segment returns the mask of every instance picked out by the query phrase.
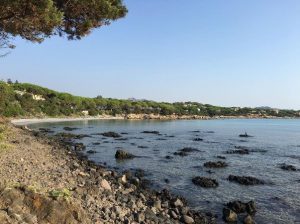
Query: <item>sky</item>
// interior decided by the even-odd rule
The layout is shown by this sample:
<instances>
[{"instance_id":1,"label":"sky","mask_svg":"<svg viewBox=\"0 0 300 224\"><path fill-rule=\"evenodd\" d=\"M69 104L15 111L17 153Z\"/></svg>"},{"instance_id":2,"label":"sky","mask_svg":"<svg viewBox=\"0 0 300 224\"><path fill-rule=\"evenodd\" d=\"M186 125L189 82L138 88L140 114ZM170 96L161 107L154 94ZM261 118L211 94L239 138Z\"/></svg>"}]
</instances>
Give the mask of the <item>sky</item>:
<instances>
[{"instance_id":1,"label":"sky","mask_svg":"<svg viewBox=\"0 0 300 224\"><path fill-rule=\"evenodd\" d=\"M194 101L224 106L269 106L277 108L300 109L300 0L253 0L249 1L231 0L125 0L129 12L126 18L114 22L109 26L95 30L87 37L79 41L68 41L64 38L53 37L40 44L33 44L27 41L16 39L17 48L4 58L0 58L0 79L10 79L38 84L55 90L72 93L76 95L93 97L98 96L126 99L132 97L151 100L172 102L179 101Z\"/></svg>"}]
</instances>

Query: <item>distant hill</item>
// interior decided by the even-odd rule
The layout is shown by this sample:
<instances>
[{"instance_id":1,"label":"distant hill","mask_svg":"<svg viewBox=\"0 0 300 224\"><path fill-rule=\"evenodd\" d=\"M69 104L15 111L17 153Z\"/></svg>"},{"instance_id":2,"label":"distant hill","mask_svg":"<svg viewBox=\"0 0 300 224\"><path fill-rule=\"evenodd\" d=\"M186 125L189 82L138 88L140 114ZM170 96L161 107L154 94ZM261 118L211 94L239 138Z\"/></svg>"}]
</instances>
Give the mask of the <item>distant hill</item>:
<instances>
[{"instance_id":1,"label":"distant hill","mask_svg":"<svg viewBox=\"0 0 300 224\"><path fill-rule=\"evenodd\" d=\"M300 117L300 111L288 110L280 110L267 107L256 108L222 107L194 102L180 102L172 103L148 101L149 100L123 100L99 97L91 98L75 96L67 93L62 93L39 86L27 83L16 83L0 81L0 115L7 117L20 117L41 116L39 117L50 116L54 117L61 116L70 116L87 115L94 116L104 114L112 115L123 114L137 114L182 115L217 116L247 116L252 115L264 117L264 116L287 117Z\"/></svg>"}]
</instances>

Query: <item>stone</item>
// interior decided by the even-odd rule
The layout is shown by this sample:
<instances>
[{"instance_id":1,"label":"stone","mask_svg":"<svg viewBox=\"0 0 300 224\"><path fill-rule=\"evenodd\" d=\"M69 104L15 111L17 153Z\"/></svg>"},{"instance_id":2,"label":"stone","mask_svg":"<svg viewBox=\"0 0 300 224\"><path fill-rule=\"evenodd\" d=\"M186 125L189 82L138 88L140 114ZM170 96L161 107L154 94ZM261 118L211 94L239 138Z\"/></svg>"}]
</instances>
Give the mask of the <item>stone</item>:
<instances>
[{"instance_id":1,"label":"stone","mask_svg":"<svg viewBox=\"0 0 300 224\"><path fill-rule=\"evenodd\" d=\"M161 202L162 201L158 200L153 203L155 204L153 204L156 209L161 210L162 209L161 206Z\"/></svg>"},{"instance_id":2,"label":"stone","mask_svg":"<svg viewBox=\"0 0 300 224\"><path fill-rule=\"evenodd\" d=\"M238 183L242 185L261 185L265 184L265 182L254 177L250 176L238 176L230 175L228 178L229 181Z\"/></svg>"},{"instance_id":3,"label":"stone","mask_svg":"<svg viewBox=\"0 0 300 224\"><path fill-rule=\"evenodd\" d=\"M237 214L235 212L228 208L223 208L223 217L224 221L231 222L236 222L237 220Z\"/></svg>"},{"instance_id":4,"label":"stone","mask_svg":"<svg viewBox=\"0 0 300 224\"><path fill-rule=\"evenodd\" d=\"M123 150L117 150L115 156L116 159L121 159L119 160L127 159L131 159L135 157L135 156Z\"/></svg>"},{"instance_id":5,"label":"stone","mask_svg":"<svg viewBox=\"0 0 300 224\"><path fill-rule=\"evenodd\" d=\"M183 202L179 199L177 198L173 203L174 207L183 207L184 206Z\"/></svg>"},{"instance_id":6,"label":"stone","mask_svg":"<svg viewBox=\"0 0 300 224\"><path fill-rule=\"evenodd\" d=\"M215 188L219 186L219 182L218 184L217 180L205 177L203 177L197 176L192 179L192 181L195 185L205 188Z\"/></svg>"},{"instance_id":7,"label":"stone","mask_svg":"<svg viewBox=\"0 0 300 224\"><path fill-rule=\"evenodd\" d=\"M194 219L192 217L185 215L182 217L182 221L186 224L190 224L194 223Z\"/></svg>"},{"instance_id":8,"label":"stone","mask_svg":"<svg viewBox=\"0 0 300 224\"><path fill-rule=\"evenodd\" d=\"M224 168L228 166L229 165L225 162L221 161L212 162L211 161L204 163L204 167L209 168Z\"/></svg>"},{"instance_id":9,"label":"stone","mask_svg":"<svg viewBox=\"0 0 300 224\"><path fill-rule=\"evenodd\" d=\"M107 180L103 179L102 179L100 183L100 185L103 189L111 191L112 190L110 185Z\"/></svg>"},{"instance_id":10,"label":"stone","mask_svg":"<svg viewBox=\"0 0 300 224\"><path fill-rule=\"evenodd\" d=\"M246 224L254 224L255 223L251 216L249 215L248 215L244 218L243 223Z\"/></svg>"}]
</instances>

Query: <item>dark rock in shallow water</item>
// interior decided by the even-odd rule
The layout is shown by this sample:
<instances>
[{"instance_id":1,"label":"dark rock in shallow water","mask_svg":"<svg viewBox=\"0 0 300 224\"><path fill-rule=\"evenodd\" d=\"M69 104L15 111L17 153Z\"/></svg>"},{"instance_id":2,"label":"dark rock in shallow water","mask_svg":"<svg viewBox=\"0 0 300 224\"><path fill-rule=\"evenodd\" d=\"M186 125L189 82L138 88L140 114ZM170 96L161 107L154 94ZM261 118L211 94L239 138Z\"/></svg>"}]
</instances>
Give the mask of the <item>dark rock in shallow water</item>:
<instances>
[{"instance_id":1,"label":"dark rock in shallow water","mask_svg":"<svg viewBox=\"0 0 300 224\"><path fill-rule=\"evenodd\" d=\"M224 156L216 156L216 158L225 160L227 158Z\"/></svg>"},{"instance_id":2,"label":"dark rock in shallow water","mask_svg":"<svg viewBox=\"0 0 300 224\"><path fill-rule=\"evenodd\" d=\"M115 153L115 158L118 159L130 159L135 158L135 156L123 150L117 150L116 155Z\"/></svg>"},{"instance_id":3,"label":"dark rock in shallow water","mask_svg":"<svg viewBox=\"0 0 300 224\"><path fill-rule=\"evenodd\" d=\"M168 155L164 157L167 159L172 159L174 157L170 156L168 156Z\"/></svg>"},{"instance_id":4,"label":"dark rock in shallow water","mask_svg":"<svg viewBox=\"0 0 300 224\"><path fill-rule=\"evenodd\" d=\"M181 152L176 152L172 154L183 157L188 156L188 153L187 152L183 152L179 151Z\"/></svg>"},{"instance_id":5,"label":"dark rock in shallow water","mask_svg":"<svg viewBox=\"0 0 300 224\"><path fill-rule=\"evenodd\" d=\"M121 135L115 132L105 132L101 134L106 137L118 138L123 137Z\"/></svg>"},{"instance_id":6,"label":"dark rock in shallow water","mask_svg":"<svg viewBox=\"0 0 300 224\"><path fill-rule=\"evenodd\" d=\"M138 146L138 148L145 149L146 148L150 148L147 146Z\"/></svg>"},{"instance_id":7,"label":"dark rock in shallow water","mask_svg":"<svg viewBox=\"0 0 300 224\"><path fill-rule=\"evenodd\" d=\"M76 130L79 128L66 127L62 128L67 131L71 131Z\"/></svg>"},{"instance_id":8,"label":"dark rock in shallow water","mask_svg":"<svg viewBox=\"0 0 300 224\"><path fill-rule=\"evenodd\" d=\"M100 145L102 143L97 142L95 142L91 144L95 145Z\"/></svg>"},{"instance_id":9,"label":"dark rock in shallow water","mask_svg":"<svg viewBox=\"0 0 300 224\"><path fill-rule=\"evenodd\" d=\"M249 150L245 148L240 147L236 147L235 146L236 150L229 150L225 153L230 154L239 154L244 155L249 154Z\"/></svg>"},{"instance_id":10,"label":"dark rock in shallow water","mask_svg":"<svg viewBox=\"0 0 300 224\"><path fill-rule=\"evenodd\" d=\"M53 133L55 132L47 128L39 128L39 131L43 133Z\"/></svg>"},{"instance_id":11,"label":"dark rock in shallow water","mask_svg":"<svg viewBox=\"0 0 300 224\"><path fill-rule=\"evenodd\" d=\"M193 141L203 141L203 139L201 138L194 138Z\"/></svg>"},{"instance_id":12,"label":"dark rock in shallow water","mask_svg":"<svg viewBox=\"0 0 300 224\"><path fill-rule=\"evenodd\" d=\"M206 188L215 188L219 186L218 182L217 181L217 180L205 177L203 177L197 176L192 179L192 182L196 185Z\"/></svg>"},{"instance_id":13,"label":"dark rock in shallow water","mask_svg":"<svg viewBox=\"0 0 300 224\"><path fill-rule=\"evenodd\" d=\"M247 138L252 137L254 136L249 135L245 132L244 134L240 134L239 137Z\"/></svg>"},{"instance_id":14,"label":"dark rock in shallow water","mask_svg":"<svg viewBox=\"0 0 300 224\"><path fill-rule=\"evenodd\" d=\"M188 153L193 152L197 152L201 151L195 148L187 147L184 148L179 150L180 152L184 152Z\"/></svg>"},{"instance_id":15,"label":"dark rock in shallow water","mask_svg":"<svg viewBox=\"0 0 300 224\"><path fill-rule=\"evenodd\" d=\"M246 203L239 201L234 201L227 203L227 207L229 208L238 214L245 213L247 212L249 214L255 214L257 210L256 209L256 205L254 201L250 201Z\"/></svg>"},{"instance_id":16,"label":"dark rock in shallow water","mask_svg":"<svg viewBox=\"0 0 300 224\"><path fill-rule=\"evenodd\" d=\"M98 152L94 150L93 150L88 150L87 153L90 154L94 154Z\"/></svg>"},{"instance_id":17,"label":"dark rock in shallow water","mask_svg":"<svg viewBox=\"0 0 300 224\"><path fill-rule=\"evenodd\" d=\"M261 180L254 177L248 176L239 176L229 175L228 179L229 181L238 183L242 185L261 185L265 184L265 182Z\"/></svg>"},{"instance_id":18,"label":"dark rock in shallow water","mask_svg":"<svg viewBox=\"0 0 300 224\"><path fill-rule=\"evenodd\" d=\"M149 134L158 134L156 135L160 134L159 131L144 131L140 133Z\"/></svg>"},{"instance_id":19,"label":"dark rock in shallow water","mask_svg":"<svg viewBox=\"0 0 300 224\"><path fill-rule=\"evenodd\" d=\"M127 138L117 138L114 140L123 141L127 141L129 139Z\"/></svg>"},{"instance_id":20,"label":"dark rock in shallow water","mask_svg":"<svg viewBox=\"0 0 300 224\"><path fill-rule=\"evenodd\" d=\"M223 168L228 166L229 165L225 162L221 161L213 162L209 161L209 162L204 163L204 167L209 168Z\"/></svg>"},{"instance_id":21,"label":"dark rock in shallow water","mask_svg":"<svg viewBox=\"0 0 300 224\"><path fill-rule=\"evenodd\" d=\"M297 171L298 170L295 166L286 164L280 164L280 168L283 170L290 171Z\"/></svg>"}]
</instances>

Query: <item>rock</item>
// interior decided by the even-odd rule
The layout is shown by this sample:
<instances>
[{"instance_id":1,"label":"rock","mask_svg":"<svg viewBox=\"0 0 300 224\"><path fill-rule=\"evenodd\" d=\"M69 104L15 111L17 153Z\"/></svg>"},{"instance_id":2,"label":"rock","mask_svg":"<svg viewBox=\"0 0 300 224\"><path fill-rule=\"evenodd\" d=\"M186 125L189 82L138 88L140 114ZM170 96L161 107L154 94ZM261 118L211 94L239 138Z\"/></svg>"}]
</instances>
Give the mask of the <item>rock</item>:
<instances>
[{"instance_id":1,"label":"rock","mask_svg":"<svg viewBox=\"0 0 300 224\"><path fill-rule=\"evenodd\" d=\"M244 148L238 148L240 149L233 150L229 150L225 153L230 154L239 154L244 155L249 154L249 150Z\"/></svg>"},{"instance_id":2,"label":"rock","mask_svg":"<svg viewBox=\"0 0 300 224\"><path fill-rule=\"evenodd\" d=\"M229 165L225 162L221 161L213 162L209 161L209 162L204 163L204 167L209 168L223 168L228 166Z\"/></svg>"},{"instance_id":3,"label":"rock","mask_svg":"<svg viewBox=\"0 0 300 224\"><path fill-rule=\"evenodd\" d=\"M127 183L127 179L126 175L124 175L120 178L121 182L122 183L124 184Z\"/></svg>"},{"instance_id":4,"label":"rock","mask_svg":"<svg viewBox=\"0 0 300 224\"><path fill-rule=\"evenodd\" d=\"M103 179L102 179L100 183L100 185L103 189L111 191L112 190L110 185L107 180Z\"/></svg>"},{"instance_id":5,"label":"rock","mask_svg":"<svg viewBox=\"0 0 300 224\"><path fill-rule=\"evenodd\" d=\"M203 141L203 139L201 138L194 138L193 141Z\"/></svg>"},{"instance_id":6,"label":"rock","mask_svg":"<svg viewBox=\"0 0 300 224\"><path fill-rule=\"evenodd\" d=\"M138 221L136 222L141 223L145 221L145 216L143 212L139 212L141 213L136 213L134 216L135 221Z\"/></svg>"},{"instance_id":7,"label":"rock","mask_svg":"<svg viewBox=\"0 0 300 224\"><path fill-rule=\"evenodd\" d=\"M176 207L183 207L184 205L182 201L178 198L174 201L173 202L173 206Z\"/></svg>"},{"instance_id":8,"label":"rock","mask_svg":"<svg viewBox=\"0 0 300 224\"><path fill-rule=\"evenodd\" d=\"M94 150L93 150L88 150L87 153L90 154L94 154L98 152Z\"/></svg>"},{"instance_id":9,"label":"rock","mask_svg":"<svg viewBox=\"0 0 300 224\"><path fill-rule=\"evenodd\" d=\"M167 159L172 159L173 157L168 155L164 157Z\"/></svg>"},{"instance_id":10,"label":"rock","mask_svg":"<svg viewBox=\"0 0 300 224\"><path fill-rule=\"evenodd\" d=\"M216 156L216 158L225 160L227 158L224 156Z\"/></svg>"},{"instance_id":11,"label":"rock","mask_svg":"<svg viewBox=\"0 0 300 224\"><path fill-rule=\"evenodd\" d=\"M224 221L229 222L237 222L237 214L235 212L228 208L223 208L223 217Z\"/></svg>"},{"instance_id":12,"label":"rock","mask_svg":"<svg viewBox=\"0 0 300 224\"><path fill-rule=\"evenodd\" d=\"M153 205L157 210L161 210L162 209L161 205L161 201L160 200L156 200L153 204Z\"/></svg>"},{"instance_id":13,"label":"rock","mask_svg":"<svg viewBox=\"0 0 300 224\"><path fill-rule=\"evenodd\" d=\"M199 187L210 188L215 188L219 186L218 182L217 181L217 180L205 177L203 177L197 176L192 179L192 182L196 185L201 186Z\"/></svg>"},{"instance_id":14,"label":"rock","mask_svg":"<svg viewBox=\"0 0 300 224\"><path fill-rule=\"evenodd\" d=\"M160 134L159 131L144 131L140 133L149 134L158 134L156 135Z\"/></svg>"},{"instance_id":15,"label":"rock","mask_svg":"<svg viewBox=\"0 0 300 224\"><path fill-rule=\"evenodd\" d=\"M178 219L178 217L176 213L172 210L170 212L170 216L174 219Z\"/></svg>"},{"instance_id":16,"label":"rock","mask_svg":"<svg viewBox=\"0 0 300 224\"><path fill-rule=\"evenodd\" d=\"M280 168L283 170L290 171L297 171L297 168L295 166L291 165L284 164L280 164Z\"/></svg>"},{"instance_id":17,"label":"rock","mask_svg":"<svg viewBox=\"0 0 300 224\"><path fill-rule=\"evenodd\" d=\"M229 181L238 183L242 185L261 185L265 184L265 182L254 177L248 176L238 176L230 175L228 178Z\"/></svg>"},{"instance_id":18,"label":"rock","mask_svg":"<svg viewBox=\"0 0 300 224\"><path fill-rule=\"evenodd\" d=\"M143 149L150 148L148 146L139 146L137 147Z\"/></svg>"},{"instance_id":19,"label":"rock","mask_svg":"<svg viewBox=\"0 0 300 224\"><path fill-rule=\"evenodd\" d=\"M257 210L256 209L256 205L254 201L249 201L246 205L246 210L248 214L254 214Z\"/></svg>"},{"instance_id":20,"label":"rock","mask_svg":"<svg viewBox=\"0 0 300 224\"><path fill-rule=\"evenodd\" d=\"M79 128L66 127L62 128L67 131L71 131L76 130Z\"/></svg>"},{"instance_id":21,"label":"rock","mask_svg":"<svg viewBox=\"0 0 300 224\"><path fill-rule=\"evenodd\" d=\"M182 217L182 221L186 224L190 224L194 223L194 219L192 217L185 215Z\"/></svg>"},{"instance_id":22,"label":"rock","mask_svg":"<svg viewBox=\"0 0 300 224\"><path fill-rule=\"evenodd\" d=\"M254 137L252 136L247 134L247 132L243 133L245 134L240 134L239 137L245 138Z\"/></svg>"},{"instance_id":23,"label":"rock","mask_svg":"<svg viewBox=\"0 0 300 224\"><path fill-rule=\"evenodd\" d=\"M105 132L101 134L106 137L118 138L123 137L121 135L115 132Z\"/></svg>"},{"instance_id":24,"label":"rock","mask_svg":"<svg viewBox=\"0 0 300 224\"><path fill-rule=\"evenodd\" d=\"M179 152L191 153L192 152L197 152L201 151L195 148L187 147L184 148L179 150Z\"/></svg>"},{"instance_id":25,"label":"rock","mask_svg":"<svg viewBox=\"0 0 300 224\"><path fill-rule=\"evenodd\" d=\"M249 215L247 215L244 219L243 223L246 224L254 224L255 223L251 216Z\"/></svg>"},{"instance_id":26,"label":"rock","mask_svg":"<svg viewBox=\"0 0 300 224\"><path fill-rule=\"evenodd\" d=\"M188 156L188 153L184 152L175 152L174 155L177 155L182 157L187 156Z\"/></svg>"},{"instance_id":27,"label":"rock","mask_svg":"<svg viewBox=\"0 0 300 224\"><path fill-rule=\"evenodd\" d=\"M135 156L123 150L117 150L116 155L115 153L115 158L118 159L130 159L135 158Z\"/></svg>"},{"instance_id":28,"label":"rock","mask_svg":"<svg viewBox=\"0 0 300 224\"><path fill-rule=\"evenodd\" d=\"M75 143L74 146L74 150L77 151L81 151L85 149L87 147L82 143Z\"/></svg>"},{"instance_id":29,"label":"rock","mask_svg":"<svg viewBox=\"0 0 300 224\"><path fill-rule=\"evenodd\" d=\"M233 201L228 203L227 202L227 207L229 208L238 214L246 212L246 203L244 203L240 201Z\"/></svg>"}]
</instances>

